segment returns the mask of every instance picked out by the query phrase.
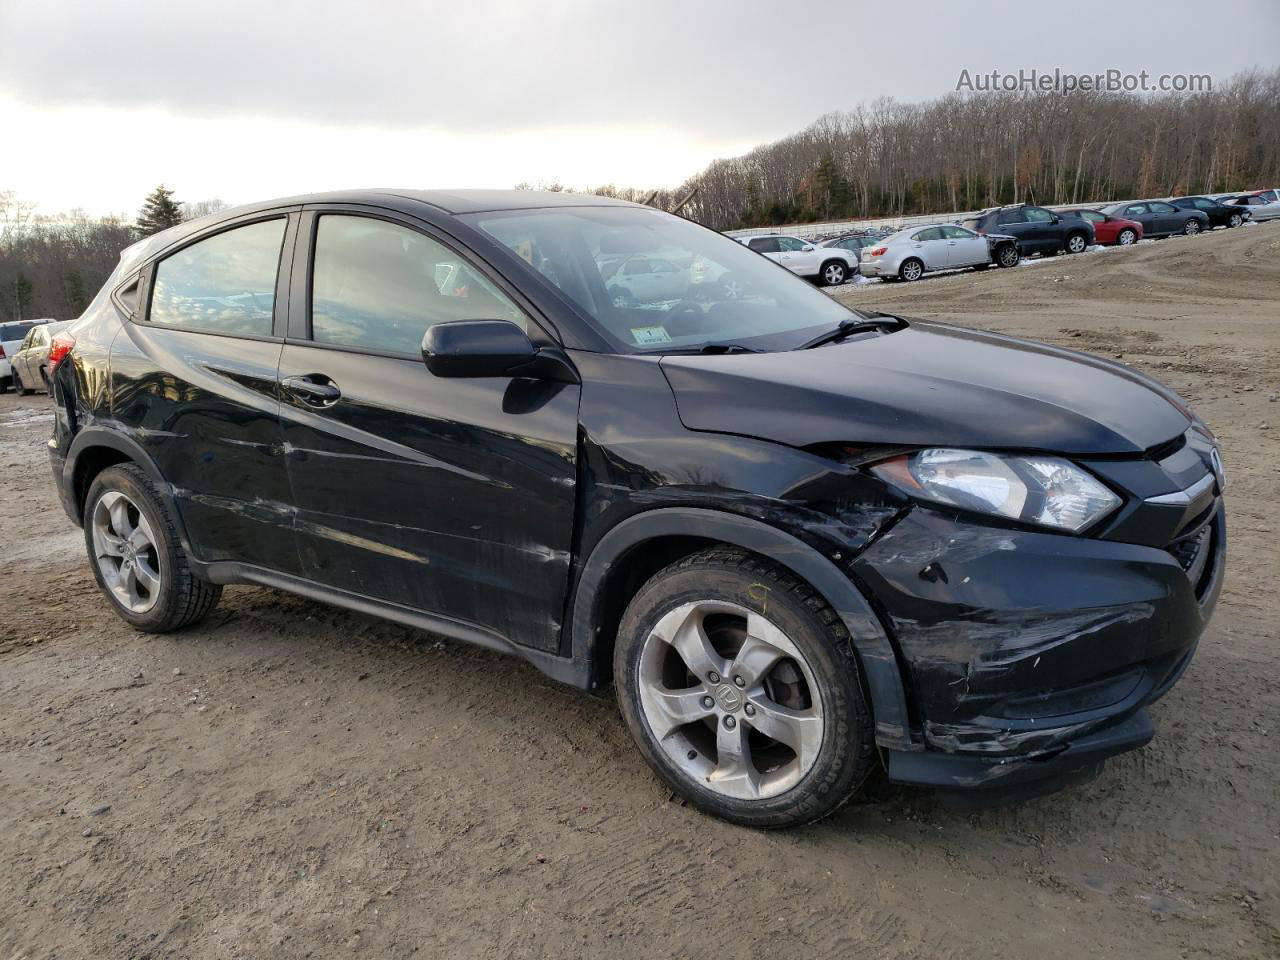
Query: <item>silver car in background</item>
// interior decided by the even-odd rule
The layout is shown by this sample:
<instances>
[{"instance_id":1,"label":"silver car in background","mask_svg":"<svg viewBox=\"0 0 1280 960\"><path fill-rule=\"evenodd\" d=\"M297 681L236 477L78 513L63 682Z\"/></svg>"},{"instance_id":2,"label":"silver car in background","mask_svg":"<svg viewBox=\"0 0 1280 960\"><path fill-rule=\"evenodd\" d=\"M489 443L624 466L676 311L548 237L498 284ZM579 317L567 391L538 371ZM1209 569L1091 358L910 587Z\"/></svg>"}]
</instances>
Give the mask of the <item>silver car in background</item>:
<instances>
[{"instance_id":1,"label":"silver car in background","mask_svg":"<svg viewBox=\"0 0 1280 960\"><path fill-rule=\"evenodd\" d=\"M36 390L49 391L48 364L54 335L70 325L71 321L47 321L32 326L20 343L19 348L9 356L12 389L21 395L27 395Z\"/></svg>"},{"instance_id":2,"label":"silver car in background","mask_svg":"<svg viewBox=\"0 0 1280 960\"><path fill-rule=\"evenodd\" d=\"M1018 262L1018 254L1012 237L984 236L954 224L934 224L913 227L900 231L863 250L859 270L864 277L916 281L927 272L971 267L984 268L994 262L1002 266L1012 266Z\"/></svg>"}]
</instances>

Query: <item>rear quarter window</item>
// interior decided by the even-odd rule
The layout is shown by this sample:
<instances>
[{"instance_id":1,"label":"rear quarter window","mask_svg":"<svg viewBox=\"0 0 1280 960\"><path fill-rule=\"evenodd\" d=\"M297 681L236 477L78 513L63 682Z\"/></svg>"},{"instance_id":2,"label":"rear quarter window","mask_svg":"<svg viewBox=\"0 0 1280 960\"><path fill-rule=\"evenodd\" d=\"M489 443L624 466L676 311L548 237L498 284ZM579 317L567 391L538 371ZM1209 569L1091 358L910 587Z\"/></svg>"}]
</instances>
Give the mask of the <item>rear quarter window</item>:
<instances>
[{"instance_id":1,"label":"rear quarter window","mask_svg":"<svg viewBox=\"0 0 1280 960\"><path fill-rule=\"evenodd\" d=\"M228 230L187 246L158 263L148 319L153 324L228 335L268 336L272 334L275 288L286 219L282 217Z\"/></svg>"}]
</instances>

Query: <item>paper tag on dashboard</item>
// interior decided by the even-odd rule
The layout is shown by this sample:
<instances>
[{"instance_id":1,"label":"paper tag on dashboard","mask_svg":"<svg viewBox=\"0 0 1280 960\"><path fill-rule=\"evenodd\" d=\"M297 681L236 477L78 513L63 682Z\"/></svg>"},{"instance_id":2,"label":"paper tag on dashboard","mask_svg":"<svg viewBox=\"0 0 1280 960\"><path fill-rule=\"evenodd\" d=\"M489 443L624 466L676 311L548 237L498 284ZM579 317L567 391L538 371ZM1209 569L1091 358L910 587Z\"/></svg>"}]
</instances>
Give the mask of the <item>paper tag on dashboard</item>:
<instances>
[{"instance_id":1,"label":"paper tag on dashboard","mask_svg":"<svg viewBox=\"0 0 1280 960\"><path fill-rule=\"evenodd\" d=\"M652 326L648 327L631 328L630 332L636 345L640 346L671 342L671 338L664 326Z\"/></svg>"}]
</instances>

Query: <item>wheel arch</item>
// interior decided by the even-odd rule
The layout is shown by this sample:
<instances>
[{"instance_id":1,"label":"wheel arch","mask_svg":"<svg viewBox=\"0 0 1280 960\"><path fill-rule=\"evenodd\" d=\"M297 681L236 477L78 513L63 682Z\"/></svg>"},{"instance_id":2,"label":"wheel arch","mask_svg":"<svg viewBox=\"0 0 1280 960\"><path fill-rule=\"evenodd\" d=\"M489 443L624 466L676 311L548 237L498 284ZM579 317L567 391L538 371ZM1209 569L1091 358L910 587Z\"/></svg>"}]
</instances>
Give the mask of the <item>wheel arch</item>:
<instances>
[{"instance_id":1,"label":"wheel arch","mask_svg":"<svg viewBox=\"0 0 1280 960\"><path fill-rule=\"evenodd\" d=\"M153 459L137 441L114 430L91 426L82 428L76 435L69 449L63 468L63 483L70 496L73 518L78 525L83 525L85 498L95 478L105 469L121 463L131 463L139 467L155 484L159 495L164 500L178 532L181 545L188 555L192 555L182 516L171 488Z\"/></svg>"},{"instance_id":2,"label":"wheel arch","mask_svg":"<svg viewBox=\"0 0 1280 960\"><path fill-rule=\"evenodd\" d=\"M702 508L671 507L648 511L626 519L609 531L596 545L582 566L572 598L569 635L573 660L591 663L592 686L598 686L609 677L617 628L627 602L644 581L670 563L707 546L725 544L755 553L783 566L814 588L840 617L850 635L870 696L877 741L881 746L900 750L919 748L912 743L904 683L891 642L868 601L846 575L820 553L787 532L754 519Z\"/></svg>"}]
</instances>

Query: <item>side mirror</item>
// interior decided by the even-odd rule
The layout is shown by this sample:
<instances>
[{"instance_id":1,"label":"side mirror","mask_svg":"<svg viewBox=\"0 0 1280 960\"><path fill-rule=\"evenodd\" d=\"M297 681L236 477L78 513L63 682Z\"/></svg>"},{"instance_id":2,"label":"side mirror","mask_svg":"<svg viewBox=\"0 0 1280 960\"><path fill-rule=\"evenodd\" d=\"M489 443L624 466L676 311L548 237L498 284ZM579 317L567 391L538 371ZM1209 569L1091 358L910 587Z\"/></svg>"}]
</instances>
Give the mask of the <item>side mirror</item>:
<instances>
[{"instance_id":1,"label":"side mirror","mask_svg":"<svg viewBox=\"0 0 1280 960\"><path fill-rule=\"evenodd\" d=\"M1055 213L1052 218L1052 223L1056 224L1061 222L1061 217Z\"/></svg>"},{"instance_id":2,"label":"side mirror","mask_svg":"<svg viewBox=\"0 0 1280 960\"><path fill-rule=\"evenodd\" d=\"M422 353L425 364L435 376L449 378L478 378L523 377L578 382L578 378L569 361L558 348L537 348L525 332L510 321L485 319L444 322L429 327L423 337Z\"/></svg>"},{"instance_id":3,"label":"side mirror","mask_svg":"<svg viewBox=\"0 0 1280 960\"><path fill-rule=\"evenodd\" d=\"M802 248L803 251L808 252L814 250L815 248L813 244L805 244Z\"/></svg>"}]
</instances>

